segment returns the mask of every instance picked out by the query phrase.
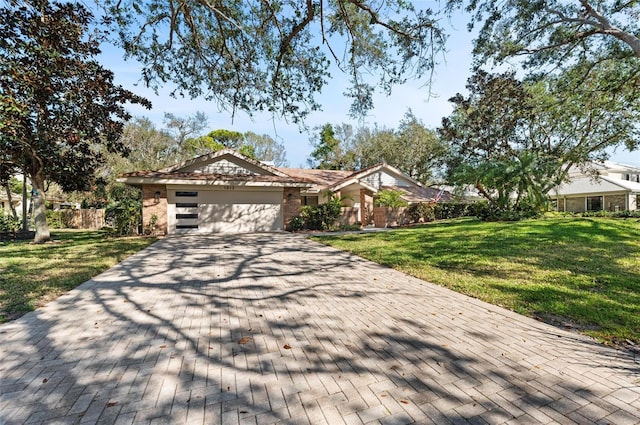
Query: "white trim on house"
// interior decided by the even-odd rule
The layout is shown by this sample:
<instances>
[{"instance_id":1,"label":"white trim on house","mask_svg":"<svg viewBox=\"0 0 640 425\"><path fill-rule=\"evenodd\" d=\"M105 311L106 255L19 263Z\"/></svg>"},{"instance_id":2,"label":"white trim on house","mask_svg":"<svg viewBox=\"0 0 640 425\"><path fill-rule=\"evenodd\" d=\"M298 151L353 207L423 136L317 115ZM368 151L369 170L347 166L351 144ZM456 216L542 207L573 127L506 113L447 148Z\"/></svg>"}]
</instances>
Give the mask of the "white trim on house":
<instances>
[{"instance_id":1,"label":"white trim on house","mask_svg":"<svg viewBox=\"0 0 640 425\"><path fill-rule=\"evenodd\" d=\"M349 186L353 185L357 185L362 187L375 193L379 190L366 182L354 177L344 181L339 184L335 186L331 186L328 190L333 191L331 192L336 192Z\"/></svg>"},{"instance_id":2,"label":"white trim on house","mask_svg":"<svg viewBox=\"0 0 640 425\"><path fill-rule=\"evenodd\" d=\"M256 181L234 180L197 179L156 178L152 177L122 177L117 179L118 182L134 185L145 184L187 185L206 186L236 186L259 187L297 187L304 188L311 187L313 183L295 182L264 182Z\"/></svg>"},{"instance_id":3,"label":"white trim on house","mask_svg":"<svg viewBox=\"0 0 640 425\"><path fill-rule=\"evenodd\" d=\"M399 170L385 163L381 163L372 167L356 172L345 179L328 187L329 190L336 191L345 186L355 181L360 184L368 177L381 172L386 171L389 176L393 175L397 179L402 180L412 185L423 187L421 183L403 173ZM368 183L366 182L368 186L376 191L380 188ZM381 180L378 186L389 185L388 183Z\"/></svg>"}]
</instances>

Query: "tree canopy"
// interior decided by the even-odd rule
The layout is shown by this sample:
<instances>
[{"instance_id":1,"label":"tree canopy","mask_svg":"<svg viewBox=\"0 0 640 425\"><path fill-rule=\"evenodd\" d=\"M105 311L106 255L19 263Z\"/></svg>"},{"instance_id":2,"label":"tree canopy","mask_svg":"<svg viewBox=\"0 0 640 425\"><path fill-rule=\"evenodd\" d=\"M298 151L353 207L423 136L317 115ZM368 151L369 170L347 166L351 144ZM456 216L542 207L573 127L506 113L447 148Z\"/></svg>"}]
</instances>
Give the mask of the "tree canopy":
<instances>
[{"instance_id":1,"label":"tree canopy","mask_svg":"<svg viewBox=\"0 0 640 425\"><path fill-rule=\"evenodd\" d=\"M429 9L421 9L404 0L378 1L343 0L258 0L218 2L175 0L106 0L100 3L105 9L106 21L112 26L127 54L143 63L142 78L147 85L156 88L169 81L175 85L174 94L216 101L224 110L252 112L265 111L300 122L310 112L320 108L315 98L330 78L329 69L331 63L350 76L350 87L345 94L353 99L352 113L362 114L372 107L372 96L376 85L387 92L410 76L423 77L433 70L436 54L443 49L445 37L438 24L436 13ZM374 73L380 77L376 82L369 77Z\"/></svg>"},{"instance_id":2,"label":"tree canopy","mask_svg":"<svg viewBox=\"0 0 640 425\"><path fill-rule=\"evenodd\" d=\"M311 167L318 169L338 170L353 169L355 165L355 153L352 148L348 144L348 140L352 127L344 125L338 128L338 131L342 130L341 135L337 135L332 124L328 123L317 128L318 133L314 138L314 150L312 151L308 162Z\"/></svg>"},{"instance_id":3,"label":"tree canopy","mask_svg":"<svg viewBox=\"0 0 640 425\"><path fill-rule=\"evenodd\" d=\"M606 148L624 143L629 149L637 148L639 131L637 124L640 114L640 108L637 103L638 89L613 92L601 88L604 79L594 73L585 80L583 67L577 65L561 75L522 82L516 79L512 73L492 74L479 70L468 81L469 96L457 95L450 100L454 105L454 112L444 119L439 130L442 138L450 144L448 163L448 175L450 182L461 186L471 185L489 202L496 212L528 208L540 209L544 207L549 190L566 179L570 167L606 158ZM625 73L624 69L616 68L613 72Z\"/></svg>"},{"instance_id":4,"label":"tree canopy","mask_svg":"<svg viewBox=\"0 0 640 425\"><path fill-rule=\"evenodd\" d=\"M465 5L467 11L473 13L470 29L480 22L480 31L475 43L475 53L482 64L488 59L500 61L510 57L521 56L526 58L525 65L536 67L549 64L562 66L571 65L577 59L596 64L608 60L619 60L632 57L640 58L640 3L633 1L622 1L616 0L600 1L582 0L569 2L560 0L540 1L530 1L510 0L499 2L484 0L449 0L449 8Z\"/></svg>"},{"instance_id":5,"label":"tree canopy","mask_svg":"<svg viewBox=\"0 0 640 425\"><path fill-rule=\"evenodd\" d=\"M360 129L354 136L354 146L362 168L369 167L381 162L385 162L399 169L411 177L425 184L430 184L440 178L441 170L446 152L446 146L435 131L429 129L409 109L395 130L372 128L374 129Z\"/></svg>"},{"instance_id":6,"label":"tree canopy","mask_svg":"<svg viewBox=\"0 0 640 425\"><path fill-rule=\"evenodd\" d=\"M559 75L579 68L583 78L572 78L572 83L586 87L593 86L594 78L602 78L601 83L593 95L598 96L604 90L614 93L620 91L635 90L640 84L640 3L632 1L606 0L602 1L582 0L569 2L561 0L529 1L510 0L499 2L484 0L449 0L448 7L459 7L466 4L466 10L473 14L469 28L480 27L474 46L475 65L479 68L492 64L499 65L516 60L516 65L520 65L531 74ZM611 72L618 66L625 69L625 73Z\"/></svg>"},{"instance_id":7,"label":"tree canopy","mask_svg":"<svg viewBox=\"0 0 640 425\"><path fill-rule=\"evenodd\" d=\"M435 131L428 129L409 109L395 129L362 126L355 129L349 124L333 125L327 124L317 129L318 133L314 137L314 148L308 162L311 167L321 169L352 170L362 169L384 162L396 168L424 184L430 184L439 177L447 150L446 146Z\"/></svg>"},{"instance_id":8,"label":"tree canopy","mask_svg":"<svg viewBox=\"0 0 640 425\"><path fill-rule=\"evenodd\" d=\"M89 33L93 18L91 13L80 3L51 3L39 1L23 5L0 8L0 135L0 146L5 160L28 175L32 183L37 243L49 240L44 199L45 181L57 182L65 191L90 189L95 170L103 162L105 152L127 153L128 149L120 140L124 122L130 118L123 105L128 101L151 107L148 101L113 83L113 74L93 59L99 53L100 33Z\"/></svg>"},{"instance_id":9,"label":"tree canopy","mask_svg":"<svg viewBox=\"0 0 640 425\"><path fill-rule=\"evenodd\" d=\"M272 162L277 166L281 166L286 164L286 152L283 144L278 143L267 135L261 135L251 132L242 133L237 131L221 129L211 131L205 135L193 138L190 138L185 141L183 154L190 157L196 156L218 151L225 148L234 149L247 156L258 160Z\"/></svg>"}]
</instances>

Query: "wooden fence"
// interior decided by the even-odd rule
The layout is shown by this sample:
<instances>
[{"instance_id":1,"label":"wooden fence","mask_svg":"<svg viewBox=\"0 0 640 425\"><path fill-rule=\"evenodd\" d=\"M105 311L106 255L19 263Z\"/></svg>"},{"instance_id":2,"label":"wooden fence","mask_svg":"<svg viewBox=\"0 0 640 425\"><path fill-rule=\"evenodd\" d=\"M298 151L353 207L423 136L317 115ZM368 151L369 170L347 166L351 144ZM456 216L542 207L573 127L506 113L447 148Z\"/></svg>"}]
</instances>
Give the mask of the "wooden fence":
<instances>
[{"instance_id":1,"label":"wooden fence","mask_svg":"<svg viewBox=\"0 0 640 425\"><path fill-rule=\"evenodd\" d=\"M69 228L86 229L99 229L105 226L105 209L70 209L68 210L60 210L64 215L64 222Z\"/></svg>"}]
</instances>

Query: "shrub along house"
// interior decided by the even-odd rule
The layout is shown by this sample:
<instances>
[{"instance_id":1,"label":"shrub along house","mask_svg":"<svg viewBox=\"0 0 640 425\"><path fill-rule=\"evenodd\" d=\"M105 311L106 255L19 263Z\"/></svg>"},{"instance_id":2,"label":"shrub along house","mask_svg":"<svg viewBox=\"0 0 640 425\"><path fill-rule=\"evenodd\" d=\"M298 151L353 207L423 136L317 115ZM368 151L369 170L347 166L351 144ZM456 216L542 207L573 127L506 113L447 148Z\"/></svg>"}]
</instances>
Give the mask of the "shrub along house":
<instances>
[{"instance_id":1,"label":"shrub along house","mask_svg":"<svg viewBox=\"0 0 640 425\"><path fill-rule=\"evenodd\" d=\"M194 158L171 167L156 171L140 171L123 174L117 181L141 187L143 199L143 227L148 228L152 223L160 233L172 234L189 232L214 233L266 232L286 229L291 218L300 214L301 205L316 205L327 201L329 193L341 197L345 205L341 222L368 224L372 222L373 200L378 190L393 189L401 191L408 202L429 202L438 196L439 190L425 187L396 169L385 164L381 164L356 172L346 171L275 168L245 156L231 149L224 149L217 152Z\"/></svg>"}]
</instances>

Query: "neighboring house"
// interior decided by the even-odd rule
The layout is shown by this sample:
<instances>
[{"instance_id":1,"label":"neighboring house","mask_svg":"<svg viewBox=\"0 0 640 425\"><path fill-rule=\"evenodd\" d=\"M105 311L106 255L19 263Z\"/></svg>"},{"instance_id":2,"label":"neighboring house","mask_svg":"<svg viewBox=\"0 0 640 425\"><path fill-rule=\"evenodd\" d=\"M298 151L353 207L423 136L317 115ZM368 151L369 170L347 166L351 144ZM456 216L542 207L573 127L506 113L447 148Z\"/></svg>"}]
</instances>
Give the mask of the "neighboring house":
<instances>
[{"instance_id":1,"label":"neighboring house","mask_svg":"<svg viewBox=\"0 0 640 425\"><path fill-rule=\"evenodd\" d=\"M553 189L549 194L550 198L556 207L557 211L572 212L598 211L602 210L611 211L621 211L626 210L635 211L640 209L640 168L605 160L603 163L593 164L593 168L597 171L597 176L590 175L575 167L570 170L567 182Z\"/></svg>"},{"instance_id":2,"label":"neighboring house","mask_svg":"<svg viewBox=\"0 0 640 425\"><path fill-rule=\"evenodd\" d=\"M50 208L56 211L66 209L80 209L81 204L77 202L70 202L65 198L57 196L47 196L46 199L47 204L50 205Z\"/></svg>"},{"instance_id":3,"label":"neighboring house","mask_svg":"<svg viewBox=\"0 0 640 425\"><path fill-rule=\"evenodd\" d=\"M147 227L155 215L157 230L170 234L187 232L210 233L264 232L286 229L292 217L299 215L302 205L317 205L327 201L327 193L333 193L342 198L349 209L357 211L356 215L363 224L371 223L374 197L378 191L385 189L400 189L408 202L431 201L438 196L439 190L424 187L419 183L392 167L382 164L357 172L343 171L276 168L247 157L233 150L225 149L220 151L192 159L168 168L156 171L142 171L123 174L118 181L143 188L143 226ZM440 199L445 200L449 198L448 192Z\"/></svg>"},{"instance_id":4,"label":"neighboring house","mask_svg":"<svg viewBox=\"0 0 640 425\"><path fill-rule=\"evenodd\" d=\"M10 213L11 209L9 198L5 191L0 187L0 212L4 212L6 214ZM11 203L16 210L21 209L21 205L22 195L13 193L11 195Z\"/></svg>"}]
</instances>

